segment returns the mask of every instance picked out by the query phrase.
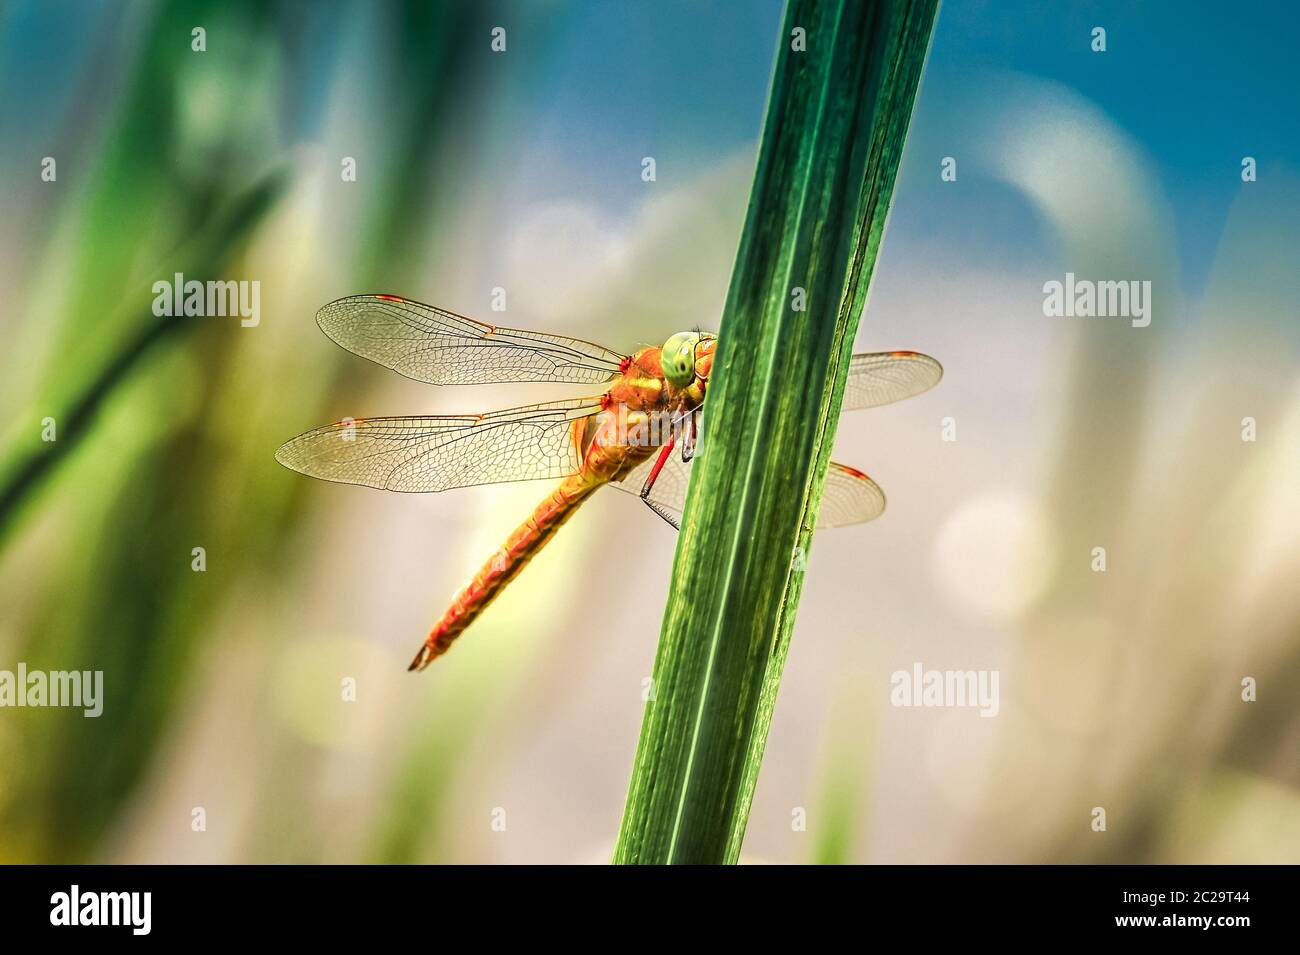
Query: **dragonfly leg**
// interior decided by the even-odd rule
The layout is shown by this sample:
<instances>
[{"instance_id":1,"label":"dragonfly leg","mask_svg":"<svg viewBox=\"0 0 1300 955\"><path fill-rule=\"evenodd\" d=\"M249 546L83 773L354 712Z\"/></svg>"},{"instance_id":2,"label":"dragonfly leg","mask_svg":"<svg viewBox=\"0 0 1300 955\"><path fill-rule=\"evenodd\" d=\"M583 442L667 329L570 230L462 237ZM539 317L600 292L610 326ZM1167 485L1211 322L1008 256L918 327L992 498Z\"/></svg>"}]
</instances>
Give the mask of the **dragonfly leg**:
<instances>
[{"instance_id":1,"label":"dragonfly leg","mask_svg":"<svg viewBox=\"0 0 1300 955\"><path fill-rule=\"evenodd\" d=\"M689 463L696 454L698 437L698 411L692 412L683 431L684 437L681 455L683 463Z\"/></svg>"},{"instance_id":2,"label":"dragonfly leg","mask_svg":"<svg viewBox=\"0 0 1300 955\"><path fill-rule=\"evenodd\" d=\"M640 496L643 500L647 500L656 480L667 462L675 444L676 436L674 433L662 447L641 491Z\"/></svg>"}]
</instances>

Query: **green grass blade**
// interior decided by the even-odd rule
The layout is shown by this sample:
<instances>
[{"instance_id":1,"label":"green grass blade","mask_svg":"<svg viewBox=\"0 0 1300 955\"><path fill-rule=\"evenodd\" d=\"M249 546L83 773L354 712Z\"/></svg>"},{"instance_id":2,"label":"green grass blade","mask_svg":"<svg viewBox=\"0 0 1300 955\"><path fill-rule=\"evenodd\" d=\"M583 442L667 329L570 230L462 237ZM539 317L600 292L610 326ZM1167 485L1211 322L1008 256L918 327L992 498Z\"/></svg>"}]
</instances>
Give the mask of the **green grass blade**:
<instances>
[{"instance_id":1,"label":"green grass blade","mask_svg":"<svg viewBox=\"0 0 1300 955\"><path fill-rule=\"evenodd\" d=\"M0 480L0 545L27 501L86 438L100 409L135 370L156 344L176 334L188 334L200 327L199 323L169 316L160 318L151 314L144 316L140 328L98 367L89 372L64 411L55 416L63 436L59 441L47 443L17 458ZM288 174L282 169L267 174L251 188L231 200L194 240L147 274L151 277L175 274L220 275L228 260L250 239L288 186Z\"/></svg>"},{"instance_id":2,"label":"green grass blade","mask_svg":"<svg viewBox=\"0 0 1300 955\"><path fill-rule=\"evenodd\" d=\"M853 346L937 9L937 0L792 0L787 9L748 213L720 330L719 350L708 400L707 436L692 478L655 668L656 699L647 706L615 860L621 863L716 863L737 861L800 592L801 574L791 570L796 546L808 550ZM796 309L801 289L807 308Z\"/></svg>"}]
</instances>

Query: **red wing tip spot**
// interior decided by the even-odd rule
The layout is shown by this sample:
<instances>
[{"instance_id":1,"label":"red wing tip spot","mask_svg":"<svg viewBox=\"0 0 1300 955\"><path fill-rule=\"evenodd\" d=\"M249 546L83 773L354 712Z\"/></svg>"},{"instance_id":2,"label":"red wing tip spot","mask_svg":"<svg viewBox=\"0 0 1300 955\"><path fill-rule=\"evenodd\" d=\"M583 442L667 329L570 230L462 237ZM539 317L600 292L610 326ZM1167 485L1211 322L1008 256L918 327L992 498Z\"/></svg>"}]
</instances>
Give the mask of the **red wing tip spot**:
<instances>
[{"instance_id":1,"label":"red wing tip spot","mask_svg":"<svg viewBox=\"0 0 1300 955\"><path fill-rule=\"evenodd\" d=\"M376 294L372 297L379 300L397 302L401 302L404 300L397 296L385 294Z\"/></svg>"},{"instance_id":2,"label":"red wing tip spot","mask_svg":"<svg viewBox=\"0 0 1300 955\"><path fill-rule=\"evenodd\" d=\"M869 480L869 476L865 473L855 468L846 465L836 464L838 468L854 477L865 480Z\"/></svg>"},{"instance_id":3,"label":"red wing tip spot","mask_svg":"<svg viewBox=\"0 0 1300 955\"><path fill-rule=\"evenodd\" d=\"M907 358L918 357L918 353L910 350L899 350L890 352L890 357L903 358Z\"/></svg>"}]
</instances>

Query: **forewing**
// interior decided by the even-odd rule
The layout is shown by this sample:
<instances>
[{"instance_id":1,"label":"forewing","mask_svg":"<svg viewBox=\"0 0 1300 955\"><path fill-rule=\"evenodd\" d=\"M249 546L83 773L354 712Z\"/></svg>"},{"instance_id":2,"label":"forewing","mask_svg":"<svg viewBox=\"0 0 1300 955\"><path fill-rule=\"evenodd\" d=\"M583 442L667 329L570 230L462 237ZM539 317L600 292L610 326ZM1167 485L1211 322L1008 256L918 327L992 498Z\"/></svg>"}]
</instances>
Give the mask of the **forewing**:
<instances>
[{"instance_id":1,"label":"forewing","mask_svg":"<svg viewBox=\"0 0 1300 955\"><path fill-rule=\"evenodd\" d=\"M880 406L923 393L936 385L942 377L943 369L939 362L927 355L910 351L854 354L851 359L842 409L846 411Z\"/></svg>"},{"instance_id":2,"label":"forewing","mask_svg":"<svg viewBox=\"0 0 1300 955\"><path fill-rule=\"evenodd\" d=\"M282 464L301 473L326 480L397 491L426 492L479 484L565 477L577 471L581 461L581 432L584 419L601 411L600 399L587 398L526 406L479 416L433 416L349 419L309 431L285 443L275 455Z\"/></svg>"},{"instance_id":3,"label":"forewing","mask_svg":"<svg viewBox=\"0 0 1300 955\"><path fill-rule=\"evenodd\" d=\"M341 347L416 380L437 384L467 384L527 382L601 383L618 375L623 356L595 344L569 337L489 325L439 308L389 295L350 296L330 303L318 311L317 320L322 330Z\"/></svg>"}]
</instances>

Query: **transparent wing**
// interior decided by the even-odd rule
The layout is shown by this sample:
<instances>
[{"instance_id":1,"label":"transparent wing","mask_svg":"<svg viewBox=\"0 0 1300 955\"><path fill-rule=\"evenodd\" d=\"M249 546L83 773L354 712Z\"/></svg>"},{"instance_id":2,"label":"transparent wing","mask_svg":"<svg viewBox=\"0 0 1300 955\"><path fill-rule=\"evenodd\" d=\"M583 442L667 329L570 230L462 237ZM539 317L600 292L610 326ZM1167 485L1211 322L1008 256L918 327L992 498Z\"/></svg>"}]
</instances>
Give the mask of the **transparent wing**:
<instances>
[{"instance_id":1,"label":"transparent wing","mask_svg":"<svg viewBox=\"0 0 1300 955\"><path fill-rule=\"evenodd\" d=\"M873 520L885 512L886 498L880 487L866 474L853 468L832 461L828 469L817 525L818 528L846 526Z\"/></svg>"},{"instance_id":2,"label":"transparent wing","mask_svg":"<svg viewBox=\"0 0 1300 955\"><path fill-rule=\"evenodd\" d=\"M856 354L852 356L842 409L846 411L880 406L923 393L936 385L942 377L943 369L939 362L927 355L910 351L886 352Z\"/></svg>"},{"instance_id":3,"label":"transparent wing","mask_svg":"<svg viewBox=\"0 0 1300 955\"><path fill-rule=\"evenodd\" d=\"M670 453L664 466L657 478L646 503L656 513L675 528L679 530L691 469L691 462L683 462L679 453ZM639 497L646 480L658 457L657 453L636 467L621 482L611 482L609 486L622 490Z\"/></svg>"},{"instance_id":4,"label":"transparent wing","mask_svg":"<svg viewBox=\"0 0 1300 955\"><path fill-rule=\"evenodd\" d=\"M863 472L831 461L828 471L817 528L840 527L873 520L884 512L886 501L883 490ZM692 463L682 461L680 455L671 454L659 475L646 502L660 516L674 527L679 529ZM635 468L622 482L614 482L610 486L638 496L655 461L655 456Z\"/></svg>"},{"instance_id":5,"label":"transparent wing","mask_svg":"<svg viewBox=\"0 0 1300 955\"><path fill-rule=\"evenodd\" d=\"M592 343L567 337L485 324L443 309L389 295L366 294L339 299L323 307L316 316L319 326L330 338L344 348L413 379L436 384L469 384L542 381L592 384L610 380L618 374L623 356Z\"/></svg>"},{"instance_id":6,"label":"transparent wing","mask_svg":"<svg viewBox=\"0 0 1300 955\"><path fill-rule=\"evenodd\" d=\"M397 491L426 492L479 484L565 477L577 471L581 461L581 440L585 419L601 411L598 397L536 404L477 416L424 416L345 420L304 433L284 444L275 455L280 464L315 478Z\"/></svg>"}]
</instances>

